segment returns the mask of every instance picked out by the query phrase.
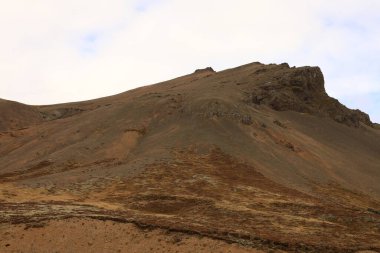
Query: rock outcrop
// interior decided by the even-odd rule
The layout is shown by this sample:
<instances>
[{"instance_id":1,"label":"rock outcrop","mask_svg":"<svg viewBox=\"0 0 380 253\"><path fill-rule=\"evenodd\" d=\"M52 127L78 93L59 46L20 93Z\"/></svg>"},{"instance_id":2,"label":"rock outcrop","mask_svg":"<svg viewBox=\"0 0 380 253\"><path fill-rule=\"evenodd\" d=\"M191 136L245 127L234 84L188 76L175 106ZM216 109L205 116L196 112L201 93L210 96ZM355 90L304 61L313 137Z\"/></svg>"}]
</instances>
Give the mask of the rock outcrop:
<instances>
[{"instance_id":1,"label":"rock outcrop","mask_svg":"<svg viewBox=\"0 0 380 253\"><path fill-rule=\"evenodd\" d=\"M337 100L328 96L325 90L324 83L324 77L319 67L311 67L289 68L287 64L282 64L275 68L263 68L258 70L253 74L258 75L266 74L270 79L256 85L252 93L252 103L260 105L265 105L269 106L275 110L282 111L290 110L299 112L308 113L319 116L329 117L338 122L350 126L359 127L361 122L369 126L374 126L368 115L360 110L352 110L344 106Z\"/></svg>"},{"instance_id":2,"label":"rock outcrop","mask_svg":"<svg viewBox=\"0 0 380 253\"><path fill-rule=\"evenodd\" d=\"M200 69L196 69L194 73L203 73L210 72L215 73L215 70L211 67L206 67L208 68Z\"/></svg>"}]
</instances>

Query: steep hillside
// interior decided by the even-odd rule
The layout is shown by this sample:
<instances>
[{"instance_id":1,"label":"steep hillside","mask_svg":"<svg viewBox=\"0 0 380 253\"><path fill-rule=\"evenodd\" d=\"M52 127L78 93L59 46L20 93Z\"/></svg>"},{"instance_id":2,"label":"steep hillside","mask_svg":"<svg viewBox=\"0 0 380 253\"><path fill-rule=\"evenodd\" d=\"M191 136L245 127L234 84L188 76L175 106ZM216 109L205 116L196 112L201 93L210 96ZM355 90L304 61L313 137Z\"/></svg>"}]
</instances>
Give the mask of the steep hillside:
<instances>
[{"instance_id":1,"label":"steep hillside","mask_svg":"<svg viewBox=\"0 0 380 253\"><path fill-rule=\"evenodd\" d=\"M360 250L380 250L380 131L364 112L347 108L325 92L323 75L318 67L290 68L287 64L271 65L254 63L216 73L212 68L197 70L192 74L157 84L140 88L113 96L90 101L67 104L35 107L13 104L0 105L1 116L0 133L0 218L3 223L50 225L46 222L52 219L68 218L112 220L122 223L134 223L140 226L205 236L214 240L223 240L259 250L281 250L289 252L354 252Z\"/></svg>"}]
</instances>

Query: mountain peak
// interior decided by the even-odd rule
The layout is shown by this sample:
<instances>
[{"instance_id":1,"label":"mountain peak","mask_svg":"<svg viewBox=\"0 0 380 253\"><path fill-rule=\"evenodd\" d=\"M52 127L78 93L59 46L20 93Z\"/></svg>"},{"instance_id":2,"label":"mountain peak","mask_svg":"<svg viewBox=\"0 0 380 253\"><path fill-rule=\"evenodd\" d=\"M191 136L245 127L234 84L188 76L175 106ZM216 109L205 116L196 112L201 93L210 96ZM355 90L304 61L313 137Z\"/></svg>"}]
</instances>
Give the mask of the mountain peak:
<instances>
[{"instance_id":1,"label":"mountain peak","mask_svg":"<svg viewBox=\"0 0 380 253\"><path fill-rule=\"evenodd\" d=\"M352 110L343 105L337 100L328 96L325 89L324 81L324 77L319 67L308 67L291 68L286 64L280 64L273 68L266 66L255 71L253 75L266 80L263 82L259 82L254 87L252 91L252 101L254 104L270 106L273 110L284 111L289 110L299 112L312 114L318 116L329 117L338 122L343 123L349 126L359 127L361 123L370 126L374 126L368 115L358 110Z\"/></svg>"}]
</instances>

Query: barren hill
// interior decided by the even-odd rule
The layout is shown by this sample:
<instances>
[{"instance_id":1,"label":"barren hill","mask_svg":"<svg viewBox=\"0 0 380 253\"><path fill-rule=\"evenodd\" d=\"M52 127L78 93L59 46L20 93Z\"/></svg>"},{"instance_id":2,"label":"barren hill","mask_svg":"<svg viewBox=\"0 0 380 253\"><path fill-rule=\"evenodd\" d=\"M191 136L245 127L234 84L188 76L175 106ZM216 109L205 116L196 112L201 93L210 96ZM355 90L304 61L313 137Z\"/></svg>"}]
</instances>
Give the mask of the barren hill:
<instances>
[{"instance_id":1,"label":"barren hill","mask_svg":"<svg viewBox=\"0 0 380 253\"><path fill-rule=\"evenodd\" d=\"M269 64L254 63L216 73L212 68L200 69L189 75L92 101L46 106L31 106L0 100L0 216L2 224L25 224L29 226L41 226L48 231L54 227L51 220L84 221L112 220L125 225L132 223L140 227L170 231L181 238L197 235L219 242L234 243L241 250L273 250L289 252L353 252L361 250L380 250L380 131L364 112L351 110L326 94L322 71L317 67L290 68L287 64ZM9 243L4 249L16 250L19 245ZM152 243L153 251L159 252L162 245ZM170 251L180 246L180 242L173 242ZM41 246L48 250L53 244L45 244ZM91 244L84 248L91 253Z\"/></svg>"}]
</instances>

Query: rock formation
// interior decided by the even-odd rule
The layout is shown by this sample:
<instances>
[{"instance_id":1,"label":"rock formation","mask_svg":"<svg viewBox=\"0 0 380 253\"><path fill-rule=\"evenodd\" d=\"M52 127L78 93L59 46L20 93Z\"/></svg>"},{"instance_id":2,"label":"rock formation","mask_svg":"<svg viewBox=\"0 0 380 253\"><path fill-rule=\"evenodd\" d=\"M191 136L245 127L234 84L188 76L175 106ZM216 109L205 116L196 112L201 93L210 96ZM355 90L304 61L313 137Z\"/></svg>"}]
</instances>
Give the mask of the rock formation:
<instances>
[{"instance_id":1,"label":"rock formation","mask_svg":"<svg viewBox=\"0 0 380 253\"><path fill-rule=\"evenodd\" d=\"M254 72L260 77L260 75L271 76L271 78L265 78L265 81L260 82L253 88L252 95L252 101L254 104L267 105L276 110L281 111L289 110L321 116L329 117L338 122L351 126L359 127L361 123L371 126L373 125L368 115L358 110L351 110L344 106L337 100L328 96L325 90L324 83L324 78L320 68L315 67L290 68L286 63L274 68L268 68L264 66Z\"/></svg>"}]
</instances>

